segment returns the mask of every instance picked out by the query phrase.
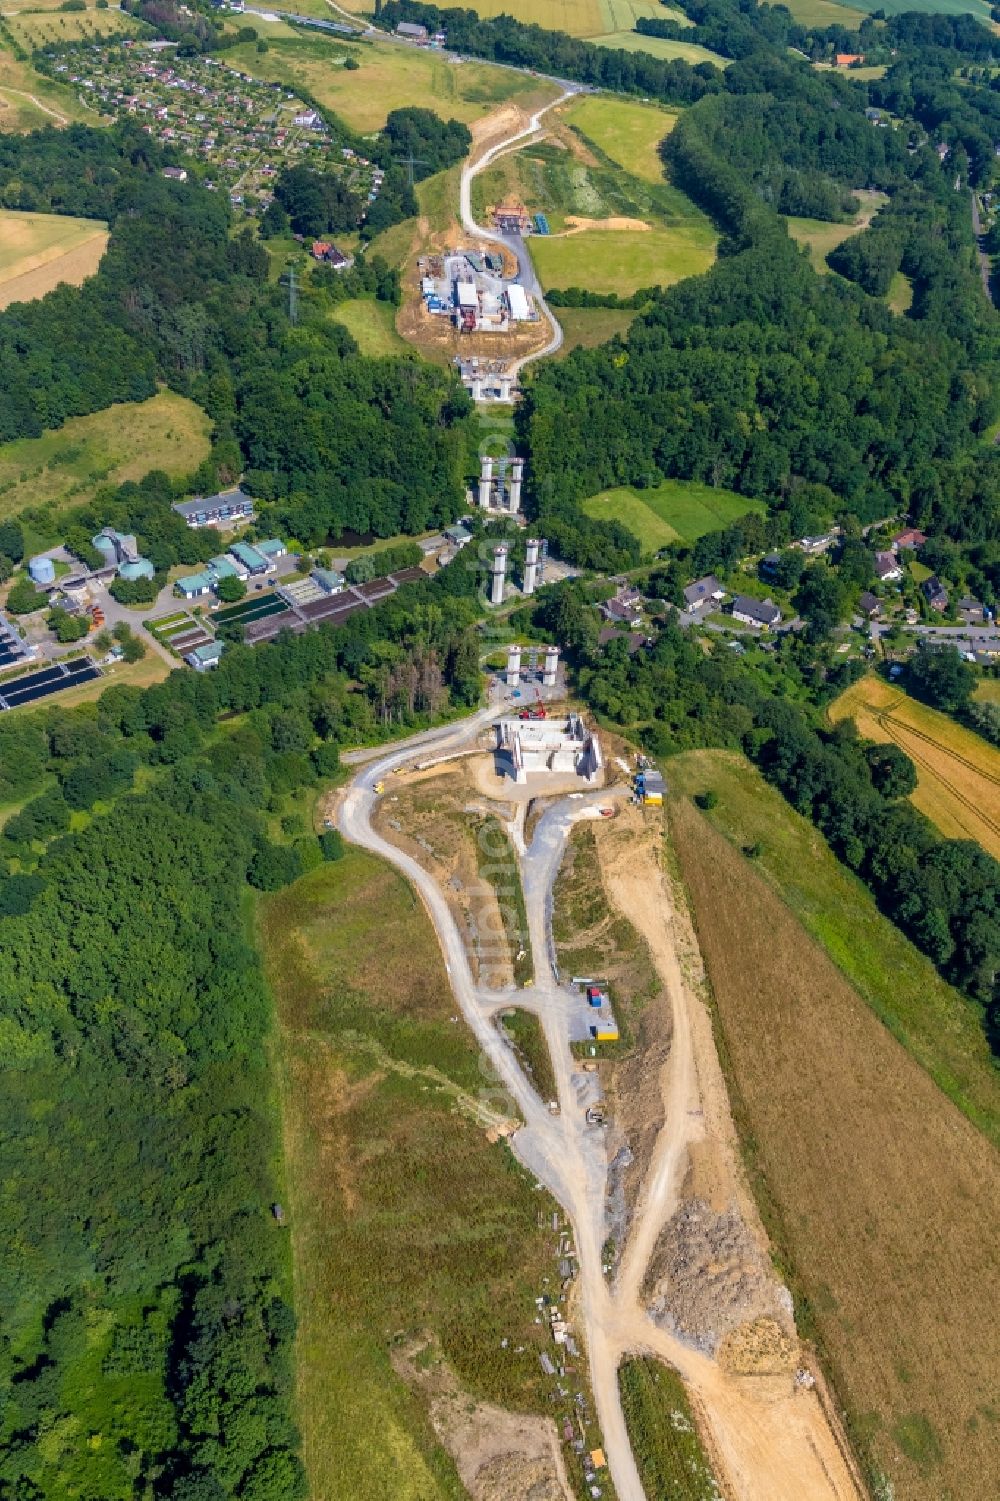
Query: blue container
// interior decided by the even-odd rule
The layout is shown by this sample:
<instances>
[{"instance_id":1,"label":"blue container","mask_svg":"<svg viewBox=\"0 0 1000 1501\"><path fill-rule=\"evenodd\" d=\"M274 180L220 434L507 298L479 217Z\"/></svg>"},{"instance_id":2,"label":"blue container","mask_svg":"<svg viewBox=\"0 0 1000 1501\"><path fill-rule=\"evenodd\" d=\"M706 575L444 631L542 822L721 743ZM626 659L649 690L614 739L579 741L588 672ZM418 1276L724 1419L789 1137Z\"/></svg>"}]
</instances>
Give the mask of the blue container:
<instances>
[{"instance_id":1,"label":"blue container","mask_svg":"<svg viewBox=\"0 0 1000 1501\"><path fill-rule=\"evenodd\" d=\"M47 585L55 582L55 567L52 559L46 556L37 556L29 561L28 569L29 575L36 584Z\"/></svg>"}]
</instances>

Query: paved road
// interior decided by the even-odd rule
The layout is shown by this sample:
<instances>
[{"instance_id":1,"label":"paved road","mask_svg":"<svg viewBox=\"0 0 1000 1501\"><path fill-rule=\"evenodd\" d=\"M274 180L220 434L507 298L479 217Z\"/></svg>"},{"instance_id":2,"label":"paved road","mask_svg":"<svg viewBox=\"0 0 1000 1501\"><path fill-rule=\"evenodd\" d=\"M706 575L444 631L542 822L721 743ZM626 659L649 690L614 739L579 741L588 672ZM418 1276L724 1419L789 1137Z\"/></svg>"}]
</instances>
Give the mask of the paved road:
<instances>
[{"instance_id":1,"label":"paved road","mask_svg":"<svg viewBox=\"0 0 1000 1501\"><path fill-rule=\"evenodd\" d=\"M518 266L518 278L552 328L552 336L543 348L512 362L508 369L515 381L526 365L556 353L563 344L563 332L560 324L545 301L526 243L521 236L503 234L475 223L471 205L471 182L498 158L536 135L540 130L542 117L549 111L582 91L577 85L566 85L560 96L534 113L525 127L494 145L474 161L468 160L462 170L460 188L460 216L463 227L467 233L502 244L515 256Z\"/></svg>"}]
</instances>

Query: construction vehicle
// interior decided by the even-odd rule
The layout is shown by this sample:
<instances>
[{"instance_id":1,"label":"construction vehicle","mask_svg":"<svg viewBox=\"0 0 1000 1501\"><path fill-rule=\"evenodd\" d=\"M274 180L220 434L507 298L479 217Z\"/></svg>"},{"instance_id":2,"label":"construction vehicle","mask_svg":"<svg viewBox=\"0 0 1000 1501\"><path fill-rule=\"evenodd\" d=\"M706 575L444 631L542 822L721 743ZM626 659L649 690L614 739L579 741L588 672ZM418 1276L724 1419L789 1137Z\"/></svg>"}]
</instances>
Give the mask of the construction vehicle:
<instances>
[{"instance_id":1,"label":"construction vehicle","mask_svg":"<svg viewBox=\"0 0 1000 1501\"><path fill-rule=\"evenodd\" d=\"M537 721L547 719L547 712L539 690L536 685L535 692L537 703L524 709L519 712L519 719Z\"/></svg>"},{"instance_id":2,"label":"construction vehicle","mask_svg":"<svg viewBox=\"0 0 1000 1501\"><path fill-rule=\"evenodd\" d=\"M374 784L374 794L381 795L384 791L384 781L379 781Z\"/></svg>"}]
</instances>

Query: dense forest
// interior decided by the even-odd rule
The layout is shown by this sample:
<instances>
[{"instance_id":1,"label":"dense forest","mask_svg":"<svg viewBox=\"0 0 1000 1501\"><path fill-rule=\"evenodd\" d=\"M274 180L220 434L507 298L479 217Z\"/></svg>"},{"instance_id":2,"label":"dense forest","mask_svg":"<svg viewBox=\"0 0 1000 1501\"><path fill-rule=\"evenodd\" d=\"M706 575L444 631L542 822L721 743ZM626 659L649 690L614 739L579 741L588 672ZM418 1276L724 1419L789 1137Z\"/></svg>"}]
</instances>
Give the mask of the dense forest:
<instances>
[{"instance_id":1,"label":"dense forest","mask_svg":"<svg viewBox=\"0 0 1000 1501\"><path fill-rule=\"evenodd\" d=\"M98 274L79 290L66 288L0 313L0 382L11 395L0 413L0 440L35 435L74 416L152 395L159 379L201 403L215 422L214 468L222 480L243 466L247 485L264 499L280 502L275 521L308 543L322 543L348 528L385 535L453 520L461 505L469 403L452 374L430 365L365 359L345 329L307 306L297 327L288 321L281 289L267 283L267 255L250 235L230 236L229 206L220 194L162 179L157 149L139 129L127 125L112 131L67 131L73 171L93 180L84 199L61 185L57 167L63 134L54 130L6 142L0 150L0 194L47 208L64 206L109 218L112 238Z\"/></svg>"},{"instance_id":2,"label":"dense forest","mask_svg":"<svg viewBox=\"0 0 1000 1501\"><path fill-rule=\"evenodd\" d=\"M336 632L326 629L256 650L233 645L211 677L180 671L147 691L114 686L86 709L49 711L0 722L0 793L27 801L0 840L0 1052L5 1080L0 1112L5 1164L0 1260L4 1322L0 1359L6 1391L0 1434L0 1491L13 1497L170 1498L174 1501L295 1501L304 1491L290 1415L292 1332L287 1241L271 1210L280 1193L272 1172L275 1145L265 1051L269 1011L257 956L246 929L245 884L272 891L339 850L336 837L313 835L287 799L336 772L338 741L378 737L390 726L418 723L479 698L476 610L464 569L452 584L430 585L430 600L412 590ZM240 728L219 733L217 717L242 714Z\"/></svg>"},{"instance_id":3,"label":"dense forest","mask_svg":"<svg viewBox=\"0 0 1000 1501\"><path fill-rule=\"evenodd\" d=\"M847 514L865 522L900 510L959 543L989 544L1000 563L1000 456L980 439L998 412L997 384L1000 322L981 292L966 201L956 193L929 147L902 155L879 144L874 159L859 143L889 135L873 129L841 81L765 54L728 69L725 95L707 98L686 111L662 148L673 179L704 207L723 231L720 260L707 274L672 287L633 323L627 338L538 369L517 418L532 455L533 505L543 520L576 515L578 499L617 484L649 485L666 476L731 486L784 510L804 496L816 521ZM905 178L871 228L845 242L834 262L855 284L817 276L769 203L772 183L768 165L779 153L785 186L791 169L842 189L881 163L886 188L905 170ZM915 297L909 317L899 319L873 295L900 266L911 277ZM834 130L816 128L823 98L838 116Z\"/></svg>"}]
</instances>

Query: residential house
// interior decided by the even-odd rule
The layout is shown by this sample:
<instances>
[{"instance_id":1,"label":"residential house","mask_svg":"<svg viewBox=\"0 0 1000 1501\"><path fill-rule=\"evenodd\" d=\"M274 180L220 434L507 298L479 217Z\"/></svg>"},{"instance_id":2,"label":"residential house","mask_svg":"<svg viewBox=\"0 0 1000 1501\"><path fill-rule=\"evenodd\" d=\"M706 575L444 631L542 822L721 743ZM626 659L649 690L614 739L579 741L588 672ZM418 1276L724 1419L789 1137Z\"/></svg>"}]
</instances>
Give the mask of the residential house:
<instances>
[{"instance_id":1,"label":"residential house","mask_svg":"<svg viewBox=\"0 0 1000 1501\"><path fill-rule=\"evenodd\" d=\"M187 171L182 168L174 166L170 166L163 169L162 174L164 178L177 181L182 183L187 181ZM165 131L163 136L168 137L169 132Z\"/></svg>"},{"instance_id":2,"label":"residential house","mask_svg":"<svg viewBox=\"0 0 1000 1501\"><path fill-rule=\"evenodd\" d=\"M917 550L928 541L928 536L918 529L910 527L900 531L892 539L892 544L895 550Z\"/></svg>"},{"instance_id":3,"label":"residential house","mask_svg":"<svg viewBox=\"0 0 1000 1501\"><path fill-rule=\"evenodd\" d=\"M893 551L881 551L876 553L874 567L877 578L882 582L892 582L900 580L902 576L902 570L896 555Z\"/></svg>"},{"instance_id":4,"label":"residential house","mask_svg":"<svg viewBox=\"0 0 1000 1501\"><path fill-rule=\"evenodd\" d=\"M411 41L420 42L427 42L429 35L427 27L419 24L404 22L399 22L395 29L397 35Z\"/></svg>"},{"instance_id":5,"label":"residential house","mask_svg":"<svg viewBox=\"0 0 1000 1501\"><path fill-rule=\"evenodd\" d=\"M600 629L598 637L598 646L605 647L615 640L624 640L627 644L627 651L630 656L634 655L644 646L651 642L652 638L647 636L640 632L627 632L619 630L613 625L608 624Z\"/></svg>"},{"instance_id":6,"label":"residential house","mask_svg":"<svg viewBox=\"0 0 1000 1501\"><path fill-rule=\"evenodd\" d=\"M605 602L601 606L601 612L609 621L631 625L636 623L640 614L639 607L619 596Z\"/></svg>"},{"instance_id":7,"label":"residential house","mask_svg":"<svg viewBox=\"0 0 1000 1501\"><path fill-rule=\"evenodd\" d=\"M457 551L471 541L472 534L468 529L459 523L445 529L444 535Z\"/></svg>"},{"instance_id":8,"label":"residential house","mask_svg":"<svg viewBox=\"0 0 1000 1501\"><path fill-rule=\"evenodd\" d=\"M833 546L839 534L836 529L827 533L804 537L792 545L810 556L819 556L824 554Z\"/></svg>"},{"instance_id":9,"label":"residential house","mask_svg":"<svg viewBox=\"0 0 1000 1501\"><path fill-rule=\"evenodd\" d=\"M775 627L782 619L781 610L770 599L763 601L745 595L737 595L733 602L732 613L733 619L757 629Z\"/></svg>"},{"instance_id":10,"label":"residential house","mask_svg":"<svg viewBox=\"0 0 1000 1501\"><path fill-rule=\"evenodd\" d=\"M850 67L856 64L863 64L864 60L864 54L844 53L835 53L835 65L838 67Z\"/></svg>"},{"instance_id":11,"label":"residential house","mask_svg":"<svg viewBox=\"0 0 1000 1501\"><path fill-rule=\"evenodd\" d=\"M339 271L349 269L354 263L353 258L343 252L331 242L319 241L314 241L311 253L316 260Z\"/></svg>"},{"instance_id":12,"label":"residential house","mask_svg":"<svg viewBox=\"0 0 1000 1501\"><path fill-rule=\"evenodd\" d=\"M858 600L859 613L867 619L877 618L882 613L882 603L871 591L862 591Z\"/></svg>"},{"instance_id":13,"label":"residential house","mask_svg":"<svg viewBox=\"0 0 1000 1501\"><path fill-rule=\"evenodd\" d=\"M725 591L715 576L709 575L694 581L683 590L686 611L693 613L722 601L725 596Z\"/></svg>"},{"instance_id":14,"label":"residential house","mask_svg":"<svg viewBox=\"0 0 1000 1501\"><path fill-rule=\"evenodd\" d=\"M925 598L930 607L936 611L943 611L948 607L949 597L945 588L937 576L933 575L920 586Z\"/></svg>"},{"instance_id":15,"label":"residential house","mask_svg":"<svg viewBox=\"0 0 1000 1501\"><path fill-rule=\"evenodd\" d=\"M963 622L968 625L980 624L984 621L986 613L982 602L972 596L965 596L958 601L957 607L959 616Z\"/></svg>"},{"instance_id":16,"label":"residential house","mask_svg":"<svg viewBox=\"0 0 1000 1501\"><path fill-rule=\"evenodd\" d=\"M777 578L782 556L781 552L771 552L761 559L758 567L758 571L762 579L773 582Z\"/></svg>"}]
</instances>

